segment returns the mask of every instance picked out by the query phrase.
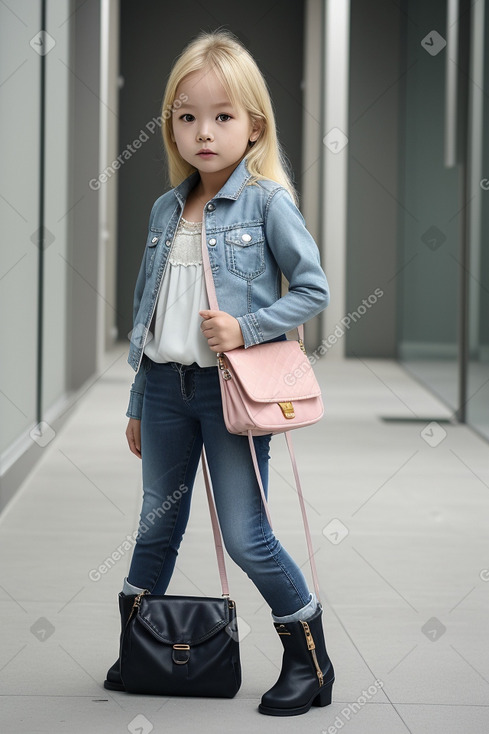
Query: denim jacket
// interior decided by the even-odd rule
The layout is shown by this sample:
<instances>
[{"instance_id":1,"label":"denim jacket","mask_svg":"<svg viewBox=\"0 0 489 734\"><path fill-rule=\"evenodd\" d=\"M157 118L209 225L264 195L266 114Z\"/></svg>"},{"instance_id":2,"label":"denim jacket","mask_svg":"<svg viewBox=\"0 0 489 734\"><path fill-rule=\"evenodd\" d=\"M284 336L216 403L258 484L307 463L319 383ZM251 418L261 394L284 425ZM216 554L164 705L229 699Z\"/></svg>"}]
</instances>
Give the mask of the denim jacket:
<instances>
[{"instance_id":1,"label":"denim jacket","mask_svg":"<svg viewBox=\"0 0 489 734\"><path fill-rule=\"evenodd\" d=\"M217 194L204 206L203 216L209 257L219 308L235 317L240 324L245 348L279 337L318 314L329 304L329 286L321 266L317 245L305 226L304 219L284 187L272 180L262 180L247 186L250 176L244 158ZM188 195L199 179L199 173L195 172L178 186L159 197L152 207L146 244L134 292L133 320L128 361L136 373L131 389L126 416L140 419L148 364L143 351L177 227ZM290 284L288 292L281 297L281 272Z\"/></svg>"}]
</instances>

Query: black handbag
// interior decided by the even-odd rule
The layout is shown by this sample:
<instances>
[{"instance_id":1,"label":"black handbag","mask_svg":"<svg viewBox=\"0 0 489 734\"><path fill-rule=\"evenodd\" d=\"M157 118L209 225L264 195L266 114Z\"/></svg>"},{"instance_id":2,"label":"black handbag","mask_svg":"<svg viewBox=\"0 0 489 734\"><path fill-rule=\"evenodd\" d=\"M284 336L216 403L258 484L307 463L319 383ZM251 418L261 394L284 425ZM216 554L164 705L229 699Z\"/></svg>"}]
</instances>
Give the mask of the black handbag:
<instances>
[{"instance_id":1,"label":"black handbag","mask_svg":"<svg viewBox=\"0 0 489 734\"><path fill-rule=\"evenodd\" d=\"M136 597L122 636L120 654L121 677L126 691L130 693L170 696L233 697L241 686L241 670L235 601L230 599L225 566L222 540L211 490L205 454L203 449L202 462L222 589L222 598L162 595L152 595L146 590Z\"/></svg>"}]
</instances>

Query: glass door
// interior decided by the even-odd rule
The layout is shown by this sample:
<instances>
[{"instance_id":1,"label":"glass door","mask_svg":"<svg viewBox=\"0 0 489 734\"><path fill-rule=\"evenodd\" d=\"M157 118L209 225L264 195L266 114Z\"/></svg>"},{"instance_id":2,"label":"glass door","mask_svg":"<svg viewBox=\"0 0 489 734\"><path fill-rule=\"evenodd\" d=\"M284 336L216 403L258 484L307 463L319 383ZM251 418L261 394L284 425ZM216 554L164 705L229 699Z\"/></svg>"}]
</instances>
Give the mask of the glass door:
<instances>
[{"instance_id":1,"label":"glass door","mask_svg":"<svg viewBox=\"0 0 489 734\"><path fill-rule=\"evenodd\" d=\"M468 352L466 414L467 422L489 439L489 101L487 93L489 78L489 9L483 0L479 0L472 8L470 77L472 81L469 90L469 227L468 286L467 290L468 312Z\"/></svg>"},{"instance_id":2,"label":"glass door","mask_svg":"<svg viewBox=\"0 0 489 734\"><path fill-rule=\"evenodd\" d=\"M489 199L488 100L483 90L489 76L487 43L488 15L484 0L435 0L427 4L421 0L406 0L404 46L406 71L404 93L401 197L404 206L400 235L399 357L405 367L452 408L455 417L470 424L489 438Z\"/></svg>"},{"instance_id":3,"label":"glass door","mask_svg":"<svg viewBox=\"0 0 489 734\"><path fill-rule=\"evenodd\" d=\"M406 367L455 410L458 405L459 367L458 363L459 255L461 176L458 167L445 166L445 88L447 41L447 8L444 0L427 3L422 0L408 0L405 5L405 55L404 136L401 191L404 205L400 237L400 262L402 267L400 289L399 357Z\"/></svg>"}]
</instances>

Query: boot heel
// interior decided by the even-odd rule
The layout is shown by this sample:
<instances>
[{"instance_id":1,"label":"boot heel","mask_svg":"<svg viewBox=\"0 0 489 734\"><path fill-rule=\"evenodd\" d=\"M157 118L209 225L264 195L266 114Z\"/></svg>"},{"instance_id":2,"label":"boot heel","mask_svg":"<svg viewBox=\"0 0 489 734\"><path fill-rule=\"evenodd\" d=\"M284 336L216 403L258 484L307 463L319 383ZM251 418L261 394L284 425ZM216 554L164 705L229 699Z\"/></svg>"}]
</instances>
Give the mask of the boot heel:
<instances>
[{"instance_id":1,"label":"boot heel","mask_svg":"<svg viewBox=\"0 0 489 734\"><path fill-rule=\"evenodd\" d=\"M313 706L323 707L331 704L332 700L332 694L333 680L330 683L323 686L318 694L314 699L312 703Z\"/></svg>"}]
</instances>

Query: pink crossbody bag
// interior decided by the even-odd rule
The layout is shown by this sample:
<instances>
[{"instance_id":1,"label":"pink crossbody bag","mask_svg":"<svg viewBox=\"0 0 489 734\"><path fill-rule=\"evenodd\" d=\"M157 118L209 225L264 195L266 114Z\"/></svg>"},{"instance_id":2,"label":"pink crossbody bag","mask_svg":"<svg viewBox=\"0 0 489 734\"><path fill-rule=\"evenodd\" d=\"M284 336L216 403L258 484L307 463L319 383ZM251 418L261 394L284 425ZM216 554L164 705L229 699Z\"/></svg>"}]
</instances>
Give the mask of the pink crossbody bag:
<instances>
[{"instance_id":1,"label":"pink crossbody bag","mask_svg":"<svg viewBox=\"0 0 489 734\"><path fill-rule=\"evenodd\" d=\"M272 525L257 460L253 435L284 433L290 455L299 498L316 596L319 602L319 587L306 511L295 456L289 431L316 423L322 418L324 411L320 388L303 346L303 325L298 327L299 341L287 340L259 344L248 348L241 347L217 354L224 419L228 432L240 435L247 435L256 476L268 521ZM202 261L210 310L219 310L207 246L204 220L202 226ZM204 473L208 482L205 456L203 452Z\"/></svg>"}]
</instances>

